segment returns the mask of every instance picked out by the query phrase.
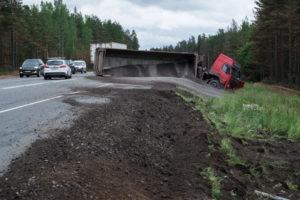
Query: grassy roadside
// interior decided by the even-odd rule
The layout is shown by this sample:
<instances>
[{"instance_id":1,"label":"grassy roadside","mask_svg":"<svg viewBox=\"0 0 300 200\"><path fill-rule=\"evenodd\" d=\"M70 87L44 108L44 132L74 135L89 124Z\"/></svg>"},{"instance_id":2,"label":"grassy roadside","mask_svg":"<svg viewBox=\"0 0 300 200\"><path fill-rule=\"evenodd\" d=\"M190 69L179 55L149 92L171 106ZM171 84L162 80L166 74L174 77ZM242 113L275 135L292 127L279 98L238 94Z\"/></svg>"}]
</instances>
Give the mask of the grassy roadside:
<instances>
[{"instance_id":1,"label":"grassy roadside","mask_svg":"<svg viewBox=\"0 0 300 200\"><path fill-rule=\"evenodd\" d=\"M214 123L217 129L222 133L228 133L235 137L248 138L262 138L281 137L293 140L300 140L300 96L298 95L277 92L266 87L259 85L247 84L245 88L237 91L233 94L227 95L221 98L213 99L204 99L180 90L178 94L186 101L194 104L198 110L200 110L207 119Z\"/></svg>"},{"instance_id":2,"label":"grassy roadside","mask_svg":"<svg viewBox=\"0 0 300 200\"><path fill-rule=\"evenodd\" d=\"M3 76L17 75L18 73L18 71L11 70L7 70L2 68L0 68L0 77Z\"/></svg>"},{"instance_id":3,"label":"grassy roadside","mask_svg":"<svg viewBox=\"0 0 300 200\"><path fill-rule=\"evenodd\" d=\"M177 90L177 95L181 96L184 100L202 113L204 117L218 129L219 135L214 139L215 145L211 147L209 156L215 152L222 152L225 160L229 168L234 172L238 171L238 177L242 177L246 183L264 191L269 188L268 192L283 195L277 191L277 187L292 194L298 192L299 185L298 178L299 174L298 167L294 168L293 161L293 152L297 152L297 146L289 148L288 145L293 145L300 141L300 96L294 92L279 91L275 89L256 84L247 84L245 88L220 98L204 98L182 90ZM210 165L201 170L201 177L208 181L211 187L211 195L214 200L222 199L222 195L226 186L227 175L222 174L219 168L213 165ZM236 191L231 191L232 199L236 199ZM278 170L286 175L277 177ZM273 147L281 147L280 151L274 151ZM282 157L281 153L287 153Z\"/></svg>"}]
</instances>

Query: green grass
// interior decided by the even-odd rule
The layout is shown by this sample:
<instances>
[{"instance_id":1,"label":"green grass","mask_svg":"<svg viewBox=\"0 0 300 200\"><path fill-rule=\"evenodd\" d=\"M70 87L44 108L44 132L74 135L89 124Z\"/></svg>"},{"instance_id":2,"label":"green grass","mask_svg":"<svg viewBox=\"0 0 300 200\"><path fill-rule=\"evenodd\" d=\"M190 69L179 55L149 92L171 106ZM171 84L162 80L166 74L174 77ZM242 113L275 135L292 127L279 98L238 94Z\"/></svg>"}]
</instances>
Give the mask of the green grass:
<instances>
[{"instance_id":1,"label":"green grass","mask_svg":"<svg viewBox=\"0 0 300 200\"><path fill-rule=\"evenodd\" d=\"M0 76L6 75L10 75L14 73L14 70L9 70L2 68L0 68Z\"/></svg>"},{"instance_id":2,"label":"green grass","mask_svg":"<svg viewBox=\"0 0 300 200\"><path fill-rule=\"evenodd\" d=\"M287 187L288 185L289 190L296 191L298 190L298 185L297 185L290 181L286 181Z\"/></svg>"},{"instance_id":3,"label":"green grass","mask_svg":"<svg viewBox=\"0 0 300 200\"><path fill-rule=\"evenodd\" d=\"M230 139L226 138L228 139L223 139L221 143L221 147L222 151L226 153L228 157L228 160L227 160L229 164L233 166L236 165L245 165L245 161L244 161L237 156L234 149L233 149Z\"/></svg>"},{"instance_id":4,"label":"green grass","mask_svg":"<svg viewBox=\"0 0 300 200\"><path fill-rule=\"evenodd\" d=\"M212 197L215 199L220 199L221 193L221 178L220 178L217 176L212 168L208 167L201 172L201 176L205 179L209 181L212 188Z\"/></svg>"},{"instance_id":5,"label":"green grass","mask_svg":"<svg viewBox=\"0 0 300 200\"><path fill-rule=\"evenodd\" d=\"M233 94L229 94L221 98L209 99L203 99L194 95L189 95L185 92L179 92L179 95L183 97L186 101L194 104L198 110L202 112L207 119L214 123L221 133L229 133L236 137L240 137L251 138L255 137L259 138L272 137L282 137L295 140L300 140L300 96L289 94L283 94L264 87L251 84L247 84L245 88L237 91Z\"/></svg>"}]
</instances>

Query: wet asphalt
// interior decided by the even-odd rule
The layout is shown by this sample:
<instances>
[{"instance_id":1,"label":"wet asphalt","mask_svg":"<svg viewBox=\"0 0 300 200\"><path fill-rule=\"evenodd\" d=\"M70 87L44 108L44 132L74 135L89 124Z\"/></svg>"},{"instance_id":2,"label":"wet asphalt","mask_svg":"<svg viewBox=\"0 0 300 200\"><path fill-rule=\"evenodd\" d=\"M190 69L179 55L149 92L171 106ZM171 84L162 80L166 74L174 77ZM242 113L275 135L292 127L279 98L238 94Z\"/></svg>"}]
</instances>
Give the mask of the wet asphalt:
<instances>
[{"instance_id":1,"label":"wet asphalt","mask_svg":"<svg viewBox=\"0 0 300 200\"><path fill-rule=\"evenodd\" d=\"M165 82L175 84L181 88L189 90L200 95L215 97L223 95L223 91L213 89L208 86L196 83L187 79L169 78L122 78L125 80L132 80L136 84L116 84L104 82L100 80L92 80L86 77L96 76L92 72L85 74L79 74L73 75L72 79L60 79L44 80L43 77L38 78L34 77L24 78L13 77L0 79L0 175L4 173L13 159L17 157L25 151L30 145L33 142L40 138L47 137L55 132L55 130L70 127L73 123L74 119L80 115L80 112L70 105L63 101L67 98L79 98L86 88L96 88L105 87L129 89L150 89L153 82ZM139 82L144 85L138 85ZM144 86L147 82L147 87Z\"/></svg>"}]
</instances>

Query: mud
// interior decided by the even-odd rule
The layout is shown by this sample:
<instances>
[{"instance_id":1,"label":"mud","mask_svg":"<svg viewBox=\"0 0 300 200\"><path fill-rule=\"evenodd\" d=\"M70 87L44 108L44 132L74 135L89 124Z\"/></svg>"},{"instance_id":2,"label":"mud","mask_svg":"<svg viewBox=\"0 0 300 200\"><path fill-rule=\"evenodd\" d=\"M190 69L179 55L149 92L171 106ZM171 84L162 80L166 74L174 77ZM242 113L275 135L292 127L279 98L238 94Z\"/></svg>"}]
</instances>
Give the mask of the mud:
<instances>
[{"instance_id":1,"label":"mud","mask_svg":"<svg viewBox=\"0 0 300 200\"><path fill-rule=\"evenodd\" d=\"M160 87L150 90L121 90L105 88L90 89L83 95L101 97L109 97L112 102L105 104L94 104L87 107L71 97L64 101L79 109L85 110L83 115L76 121L74 127L55 133L53 137L35 142L32 146L24 155L13 162L9 170L0 180L0 199L127 199L211 199L211 185L205 178L201 176L201 172L208 167L214 168L217 176L222 178L221 185L221 199L259 199L253 195L255 189L273 193L293 199L300 199L299 191L290 190L282 183L288 179L295 184L300 184L297 175L299 171L299 145L288 141L273 142L255 142L232 139L234 147L238 152L240 156L250 161L248 166L228 166L227 157L220 149L221 135L190 105L185 104L181 98L176 95L174 91L164 90L164 84ZM265 171L260 168L262 162L267 163L273 159L280 160L286 163L284 171L275 166ZM257 166L257 173L252 174L256 169L250 170L252 166Z\"/></svg>"}]
</instances>

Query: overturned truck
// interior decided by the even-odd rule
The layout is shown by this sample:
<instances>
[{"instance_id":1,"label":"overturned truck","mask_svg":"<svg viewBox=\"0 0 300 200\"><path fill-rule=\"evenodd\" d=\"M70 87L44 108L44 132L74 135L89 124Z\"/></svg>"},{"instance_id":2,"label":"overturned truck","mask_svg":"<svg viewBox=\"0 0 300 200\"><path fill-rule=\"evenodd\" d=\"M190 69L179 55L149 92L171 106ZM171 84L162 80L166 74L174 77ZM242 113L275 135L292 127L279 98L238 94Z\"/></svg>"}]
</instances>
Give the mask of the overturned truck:
<instances>
[{"instance_id":1,"label":"overturned truck","mask_svg":"<svg viewBox=\"0 0 300 200\"><path fill-rule=\"evenodd\" d=\"M186 53L161 52L151 51L141 51L118 49L108 49L98 48L95 53L94 68L96 74L100 76L107 74L114 76L141 77L173 76L176 77L197 77L197 69L198 57L196 54Z\"/></svg>"},{"instance_id":2,"label":"overturned truck","mask_svg":"<svg viewBox=\"0 0 300 200\"><path fill-rule=\"evenodd\" d=\"M212 66L212 67L203 66L203 57L190 53L167 52L149 51L140 51L121 49L98 48L95 53L94 68L95 72L98 76L109 75L117 77L172 77L197 78L201 79L211 86L221 89L236 89L244 87L244 83L240 78L240 67L235 60L221 53L217 58Z\"/></svg>"}]
</instances>

